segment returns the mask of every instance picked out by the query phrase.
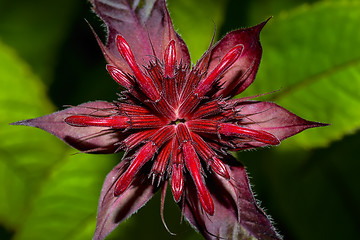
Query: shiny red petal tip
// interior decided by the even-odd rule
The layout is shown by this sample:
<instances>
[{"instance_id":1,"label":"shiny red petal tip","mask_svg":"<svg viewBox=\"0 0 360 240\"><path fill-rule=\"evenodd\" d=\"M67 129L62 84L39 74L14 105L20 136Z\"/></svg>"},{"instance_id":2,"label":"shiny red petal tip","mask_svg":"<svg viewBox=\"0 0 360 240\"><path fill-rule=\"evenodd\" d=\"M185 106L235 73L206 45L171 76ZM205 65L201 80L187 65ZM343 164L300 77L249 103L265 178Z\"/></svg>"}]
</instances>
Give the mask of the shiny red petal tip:
<instances>
[{"instance_id":1,"label":"shiny red petal tip","mask_svg":"<svg viewBox=\"0 0 360 240\"><path fill-rule=\"evenodd\" d=\"M181 165L179 164L174 164L172 168L172 174L171 183L171 187L174 199L175 202L179 202L183 193L184 182L183 177L183 170Z\"/></svg>"},{"instance_id":2,"label":"shiny red petal tip","mask_svg":"<svg viewBox=\"0 0 360 240\"><path fill-rule=\"evenodd\" d=\"M165 51L164 55L165 65L165 77L169 77L170 78L174 77L175 66L176 58L175 41L173 40L171 40Z\"/></svg>"}]
</instances>

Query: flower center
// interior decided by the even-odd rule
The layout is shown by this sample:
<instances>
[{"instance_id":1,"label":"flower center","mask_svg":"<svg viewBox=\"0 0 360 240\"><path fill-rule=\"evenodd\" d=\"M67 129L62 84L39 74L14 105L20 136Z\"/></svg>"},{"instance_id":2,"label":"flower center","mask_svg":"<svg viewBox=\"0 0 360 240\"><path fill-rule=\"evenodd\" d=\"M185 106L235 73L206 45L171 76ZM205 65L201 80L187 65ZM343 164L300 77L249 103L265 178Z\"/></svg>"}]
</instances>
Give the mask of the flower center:
<instances>
[{"instance_id":1,"label":"flower center","mask_svg":"<svg viewBox=\"0 0 360 240\"><path fill-rule=\"evenodd\" d=\"M169 125L178 125L180 123L184 123L187 121L184 119L177 119L173 121L171 121Z\"/></svg>"}]
</instances>

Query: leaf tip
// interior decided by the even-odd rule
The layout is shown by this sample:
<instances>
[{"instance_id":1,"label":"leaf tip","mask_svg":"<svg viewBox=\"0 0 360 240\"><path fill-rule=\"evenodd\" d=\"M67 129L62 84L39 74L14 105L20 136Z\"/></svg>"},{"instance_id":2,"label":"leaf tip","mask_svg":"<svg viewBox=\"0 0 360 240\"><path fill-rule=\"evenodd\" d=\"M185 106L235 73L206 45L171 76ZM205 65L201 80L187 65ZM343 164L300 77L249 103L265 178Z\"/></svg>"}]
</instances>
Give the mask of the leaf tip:
<instances>
[{"instance_id":1,"label":"leaf tip","mask_svg":"<svg viewBox=\"0 0 360 240\"><path fill-rule=\"evenodd\" d=\"M34 127L33 121L32 120L34 119L28 119L26 120L18 121L10 123L8 124L11 125L29 126Z\"/></svg>"}]
</instances>

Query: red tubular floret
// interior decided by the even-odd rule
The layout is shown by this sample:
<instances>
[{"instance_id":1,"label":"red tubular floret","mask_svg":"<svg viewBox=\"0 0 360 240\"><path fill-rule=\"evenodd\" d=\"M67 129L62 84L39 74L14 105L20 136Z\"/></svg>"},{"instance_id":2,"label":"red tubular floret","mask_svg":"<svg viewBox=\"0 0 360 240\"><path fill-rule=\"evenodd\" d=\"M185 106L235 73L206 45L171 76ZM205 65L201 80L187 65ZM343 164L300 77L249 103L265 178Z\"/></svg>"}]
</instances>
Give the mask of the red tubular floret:
<instances>
[{"instance_id":1,"label":"red tubular floret","mask_svg":"<svg viewBox=\"0 0 360 240\"><path fill-rule=\"evenodd\" d=\"M222 177L228 180L230 179L230 175L225 165L221 160L216 157L215 157L211 160L213 160L211 163L211 167L213 171Z\"/></svg>"},{"instance_id":2,"label":"red tubular floret","mask_svg":"<svg viewBox=\"0 0 360 240\"><path fill-rule=\"evenodd\" d=\"M193 179L198 192L198 196L200 200L201 204L203 208L209 215L213 215L214 213L214 204L209 192L204 183L201 175L200 166L200 161L191 143L192 142L187 142L183 143L182 148L184 156L185 165Z\"/></svg>"},{"instance_id":3,"label":"red tubular floret","mask_svg":"<svg viewBox=\"0 0 360 240\"><path fill-rule=\"evenodd\" d=\"M129 66L132 70L140 87L145 94L153 101L158 101L160 98L160 94L156 87L154 83L150 78L145 76L140 69L137 64L134 56L132 52L130 47L126 41L122 36L118 35L117 38L117 46L119 51L121 55L128 64Z\"/></svg>"},{"instance_id":4,"label":"red tubular floret","mask_svg":"<svg viewBox=\"0 0 360 240\"><path fill-rule=\"evenodd\" d=\"M235 61L239 58L243 50L244 46L240 44L232 48L223 58L220 62L208 76L202 80L201 80L199 84L195 90L195 94L196 94L200 97L204 96L211 88L215 82L215 81L219 79L224 72L232 66Z\"/></svg>"},{"instance_id":5,"label":"red tubular floret","mask_svg":"<svg viewBox=\"0 0 360 240\"><path fill-rule=\"evenodd\" d=\"M280 140L273 135L265 131L259 130L255 130L247 128L245 128L229 123L221 123L219 124L219 128L218 130L220 134L227 136L231 136L247 138L251 139L267 144L272 145L276 145L280 144Z\"/></svg>"},{"instance_id":6,"label":"red tubular floret","mask_svg":"<svg viewBox=\"0 0 360 240\"><path fill-rule=\"evenodd\" d=\"M122 174L116 183L114 190L114 197L118 196L124 192L129 186L133 180L134 180L135 176L143 165L152 158L155 153L157 149L157 148L153 142L148 142L139 150L136 157L132 161L130 165L126 171Z\"/></svg>"},{"instance_id":7,"label":"red tubular floret","mask_svg":"<svg viewBox=\"0 0 360 240\"><path fill-rule=\"evenodd\" d=\"M129 122L130 120L129 118L125 116L121 116L117 115L113 116L103 117L79 115L74 115L66 118L64 121L68 124L72 126L79 127L87 127L91 126L100 127L109 127L117 129L122 129L126 128L130 126Z\"/></svg>"},{"instance_id":8,"label":"red tubular floret","mask_svg":"<svg viewBox=\"0 0 360 240\"><path fill-rule=\"evenodd\" d=\"M107 65L106 68L114 80L120 85L126 88L127 89L131 88L133 86L133 82L126 76L124 72L123 72L119 69L111 65Z\"/></svg>"},{"instance_id":9,"label":"red tubular floret","mask_svg":"<svg viewBox=\"0 0 360 240\"><path fill-rule=\"evenodd\" d=\"M174 199L175 202L179 202L181 198L183 191L184 183L183 176L183 172L182 165L180 164L173 164L172 171L171 183L171 187Z\"/></svg>"},{"instance_id":10,"label":"red tubular floret","mask_svg":"<svg viewBox=\"0 0 360 240\"><path fill-rule=\"evenodd\" d=\"M174 77L174 73L175 67L176 58L175 41L173 40L171 40L165 51L164 55L165 67L165 77L169 77L170 78Z\"/></svg>"}]
</instances>

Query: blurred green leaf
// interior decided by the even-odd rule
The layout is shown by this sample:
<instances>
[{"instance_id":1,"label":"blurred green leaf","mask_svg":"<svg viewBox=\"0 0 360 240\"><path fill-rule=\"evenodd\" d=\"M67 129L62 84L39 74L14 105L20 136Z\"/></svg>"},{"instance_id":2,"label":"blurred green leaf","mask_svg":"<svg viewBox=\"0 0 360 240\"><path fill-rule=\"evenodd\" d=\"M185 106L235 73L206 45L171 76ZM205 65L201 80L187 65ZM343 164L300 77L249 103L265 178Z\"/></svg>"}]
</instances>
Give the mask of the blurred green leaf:
<instances>
[{"instance_id":1,"label":"blurred green leaf","mask_svg":"<svg viewBox=\"0 0 360 240\"><path fill-rule=\"evenodd\" d=\"M59 145L57 141L43 132L34 129L19 127L9 126L9 123L26 118L32 117L46 113L52 110L53 108L47 99L44 93L45 89L38 78L32 74L28 66L21 61L12 50L0 42L0 141L0 177L1 181L0 190L0 221L9 228L15 228L22 222L26 209L32 201L33 194L41 183L42 178L46 175L46 169L59 158ZM49 155L54 157L44 161Z\"/></svg>"},{"instance_id":2,"label":"blurred green leaf","mask_svg":"<svg viewBox=\"0 0 360 240\"><path fill-rule=\"evenodd\" d=\"M169 11L174 24L175 28L187 44L191 55L192 63L196 62L209 47L216 27L222 26L225 16L225 9L227 4L227 0L222 1L214 0L200 0L196 1L190 0L172 0L168 2Z\"/></svg>"},{"instance_id":3,"label":"blurred green leaf","mask_svg":"<svg viewBox=\"0 0 360 240\"><path fill-rule=\"evenodd\" d=\"M0 38L8 45L17 50L19 55L32 66L33 70L46 81L49 82L56 61L55 57L57 53L58 47L64 39L66 31L68 30L76 9L82 1L86 2L86 0L74 0L52 1L37 0L29 1L25 0L13 1L5 0L0 2L0 7L1 11L0 18Z\"/></svg>"},{"instance_id":4,"label":"blurred green leaf","mask_svg":"<svg viewBox=\"0 0 360 240\"><path fill-rule=\"evenodd\" d=\"M265 99L273 101L303 117L310 120L333 124L325 129L317 129L309 130L287 141L289 145L307 147L325 146L332 141L340 139L346 134L354 132L360 125L360 70L360 31L358 31L360 19L360 2L320 2L313 5L305 5L293 11L274 17L264 29L261 36L264 52L257 79L245 94L249 95L268 92L276 90L281 91L266 96Z\"/></svg>"},{"instance_id":5,"label":"blurred green leaf","mask_svg":"<svg viewBox=\"0 0 360 240\"><path fill-rule=\"evenodd\" d=\"M100 190L105 175L114 164L111 158L103 156L94 156L82 154L72 155L61 141L47 133L38 129L20 126L10 126L9 123L46 114L54 109L45 94L46 90L40 80L31 72L29 68L11 49L0 43L0 172L0 223L10 232L14 232L15 239L90 239L95 228L97 203Z\"/></svg>"},{"instance_id":6,"label":"blurred green leaf","mask_svg":"<svg viewBox=\"0 0 360 240\"><path fill-rule=\"evenodd\" d=\"M29 214L19 232L16 234L14 239L19 240L36 239L38 240L51 238L55 240L70 239L91 239L95 229L97 205L102 183L105 176L112 164L111 158L107 156L79 154L71 155L68 151L67 155L54 165L35 199Z\"/></svg>"}]
</instances>

